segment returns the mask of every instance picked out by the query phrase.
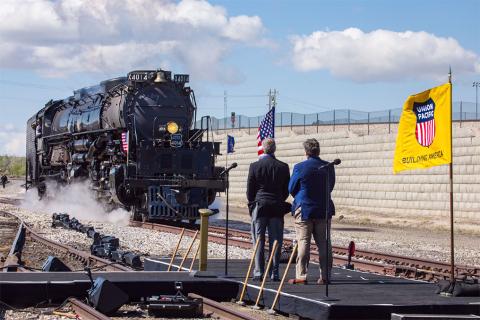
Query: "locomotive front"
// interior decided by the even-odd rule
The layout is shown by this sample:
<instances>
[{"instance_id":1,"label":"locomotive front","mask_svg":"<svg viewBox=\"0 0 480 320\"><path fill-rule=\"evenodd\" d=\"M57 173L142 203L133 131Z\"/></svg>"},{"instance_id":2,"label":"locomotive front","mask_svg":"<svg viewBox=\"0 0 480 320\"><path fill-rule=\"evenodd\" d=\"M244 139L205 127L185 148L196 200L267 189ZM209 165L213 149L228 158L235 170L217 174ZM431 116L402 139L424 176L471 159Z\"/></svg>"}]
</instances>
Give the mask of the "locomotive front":
<instances>
[{"instance_id":1,"label":"locomotive front","mask_svg":"<svg viewBox=\"0 0 480 320\"><path fill-rule=\"evenodd\" d=\"M189 82L189 75L178 74L173 77L170 71L158 70L154 71L132 71L125 77L105 81L95 86L76 90L71 97L50 102L27 121L27 168L26 185L35 185L40 195L45 194L47 182L52 180L61 185L78 181L88 181L91 188L104 203L124 207L131 210L134 220L152 220L161 219L194 221L199 218L198 209L207 207L214 201L216 193L225 190L226 183L221 173L224 168L214 166L220 142L214 142L209 131L209 117L202 117L200 128L195 128L197 110L193 91L185 84Z\"/></svg>"},{"instance_id":2,"label":"locomotive front","mask_svg":"<svg viewBox=\"0 0 480 320\"><path fill-rule=\"evenodd\" d=\"M219 142L209 141L208 118L202 119L200 128L194 129L193 125L196 118L196 107L193 91L184 85L189 81L188 75L175 75L172 80L170 72L162 71L155 72L145 71L135 71L128 74L130 93L124 106L125 126L123 143L127 158L125 165L113 166L110 175L110 185L117 190L118 201L134 207L135 219L151 220L160 219L189 220L193 222L199 217L198 209L206 207L213 202L217 191L225 191L225 182L220 174L223 168L215 167L215 158L219 153Z\"/></svg>"}]
</instances>

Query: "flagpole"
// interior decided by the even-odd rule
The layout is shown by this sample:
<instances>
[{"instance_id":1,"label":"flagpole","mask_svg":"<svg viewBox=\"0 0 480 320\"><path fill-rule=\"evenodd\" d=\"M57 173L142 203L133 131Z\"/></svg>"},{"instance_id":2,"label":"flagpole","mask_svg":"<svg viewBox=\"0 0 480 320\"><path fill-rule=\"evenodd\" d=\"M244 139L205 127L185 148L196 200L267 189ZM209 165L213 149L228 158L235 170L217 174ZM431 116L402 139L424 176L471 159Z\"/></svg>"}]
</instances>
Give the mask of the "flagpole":
<instances>
[{"instance_id":1,"label":"flagpole","mask_svg":"<svg viewBox=\"0 0 480 320\"><path fill-rule=\"evenodd\" d=\"M454 243L454 224L453 201L453 136L452 132L453 122L453 112L452 99L453 91L451 66L449 72L449 82L451 86L450 99L450 107L451 117L450 130L451 148L450 153L451 157L449 167L450 194L450 229L451 251L451 283L455 280Z\"/></svg>"}]
</instances>

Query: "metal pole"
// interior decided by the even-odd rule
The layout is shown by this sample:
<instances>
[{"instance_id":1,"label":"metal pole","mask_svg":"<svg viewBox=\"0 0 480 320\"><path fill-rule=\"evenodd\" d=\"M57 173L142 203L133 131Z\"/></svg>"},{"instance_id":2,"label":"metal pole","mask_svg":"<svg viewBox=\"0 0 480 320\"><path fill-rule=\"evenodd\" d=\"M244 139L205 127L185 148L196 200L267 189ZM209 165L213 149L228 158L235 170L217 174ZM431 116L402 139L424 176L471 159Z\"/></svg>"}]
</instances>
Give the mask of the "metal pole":
<instances>
[{"instance_id":1,"label":"metal pole","mask_svg":"<svg viewBox=\"0 0 480 320\"><path fill-rule=\"evenodd\" d=\"M227 92L225 89L224 94L224 128L226 131L227 127L227 110L228 112L227 107Z\"/></svg>"},{"instance_id":2,"label":"metal pole","mask_svg":"<svg viewBox=\"0 0 480 320\"><path fill-rule=\"evenodd\" d=\"M328 166L324 169L326 170L325 189L325 199L326 203L325 208L325 225L326 245L326 249L325 253L326 257L326 261L325 263L327 272L326 273L327 276L325 280L326 280L325 294L327 298L329 295L329 293L330 269L329 271L330 266L329 259L330 259L329 250L329 246L330 232L328 224L329 200L329 168ZM320 266L321 264L319 260Z\"/></svg>"},{"instance_id":3,"label":"metal pole","mask_svg":"<svg viewBox=\"0 0 480 320\"><path fill-rule=\"evenodd\" d=\"M304 114L304 135L306 132L306 114Z\"/></svg>"},{"instance_id":4,"label":"metal pole","mask_svg":"<svg viewBox=\"0 0 480 320\"><path fill-rule=\"evenodd\" d=\"M280 115L280 130L283 131L283 112L281 112Z\"/></svg>"},{"instance_id":5,"label":"metal pole","mask_svg":"<svg viewBox=\"0 0 480 320\"><path fill-rule=\"evenodd\" d=\"M480 86L480 82L473 82L473 87L477 88L476 89L476 95L475 112L475 120L478 120L478 87Z\"/></svg>"},{"instance_id":6,"label":"metal pole","mask_svg":"<svg viewBox=\"0 0 480 320\"><path fill-rule=\"evenodd\" d=\"M335 112L336 112L334 108L333 113L333 131L335 131L335 120L336 122L335 117L336 119Z\"/></svg>"},{"instance_id":7,"label":"metal pole","mask_svg":"<svg viewBox=\"0 0 480 320\"><path fill-rule=\"evenodd\" d=\"M391 132L391 111L389 108L388 116L389 130L389 135Z\"/></svg>"},{"instance_id":8,"label":"metal pole","mask_svg":"<svg viewBox=\"0 0 480 320\"><path fill-rule=\"evenodd\" d=\"M291 131L293 130L293 113L291 113L290 121Z\"/></svg>"},{"instance_id":9,"label":"metal pole","mask_svg":"<svg viewBox=\"0 0 480 320\"><path fill-rule=\"evenodd\" d=\"M229 173L227 170L226 177L227 184L226 187L226 233L225 238L226 236L225 243L225 275L228 275L228 249L229 229Z\"/></svg>"},{"instance_id":10,"label":"metal pole","mask_svg":"<svg viewBox=\"0 0 480 320\"><path fill-rule=\"evenodd\" d=\"M268 95L268 110L270 110L272 105L272 91L270 88Z\"/></svg>"},{"instance_id":11,"label":"metal pole","mask_svg":"<svg viewBox=\"0 0 480 320\"><path fill-rule=\"evenodd\" d=\"M348 130L350 130L350 109L348 109Z\"/></svg>"},{"instance_id":12,"label":"metal pole","mask_svg":"<svg viewBox=\"0 0 480 320\"><path fill-rule=\"evenodd\" d=\"M460 103L460 129L462 126L462 119L463 111L462 100Z\"/></svg>"},{"instance_id":13,"label":"metal pole","mask_svg":"<svg viewBox=\"0 0 480 320\"><path fill-rule=\"evenodd\" d=\"M369 131L370 117L370 112L368 112L367 115L367 135L369 135Z\"/></svg>"},{"instance_id":14,"label":"metal pole","mask_svg":"<svg viewBox=\"0 0 480 320\"><path fill-rule=\"evenodd\" d=\"M454 233L453 198L453 151L452 120L450 123L451 153L451 157L449 167L450 192L450 227L451 249L451 282L453 282L455 278L454 277L455 264L454 261ZM453 114L452 101L452 96L453 86L450 92L450 103L451 119ZM451 81L452 77L451 69L450 67L449 74L449 83L451 87L453 82Z\"/></svg>"},{"instance_id":15,"label":"metal pole","mask_svg":"<svg viewBox=\"0 0 480 320\"><path fill-rule=\"evenodd\" d=\"M317 121L316 122L316 131L318 134L319 130L319 116L317 112L316 116L317 120L316 118Z\"/></svg>"},{"instance_id":16,"label":"metal pole","mask_svg":"<svg viewBox=\"0 0 480 320\"><path fill-rule=\"evenodd\" d=\"M250 134L250 117L248 117L248 134Z\"/></svg>"}]
</instances>

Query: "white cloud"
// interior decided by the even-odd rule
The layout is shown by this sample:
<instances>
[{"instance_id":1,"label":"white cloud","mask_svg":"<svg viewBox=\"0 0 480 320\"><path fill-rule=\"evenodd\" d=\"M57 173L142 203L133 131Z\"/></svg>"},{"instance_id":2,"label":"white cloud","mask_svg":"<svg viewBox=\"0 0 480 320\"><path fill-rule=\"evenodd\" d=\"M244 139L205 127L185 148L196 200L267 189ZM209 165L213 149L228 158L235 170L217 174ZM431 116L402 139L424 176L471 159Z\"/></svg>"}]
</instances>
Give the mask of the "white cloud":
<instances>
[{"instance_id":1,"label":"white cloud","mask_svg":"<svg viewBox=\"0 0 480 320\"><path fill-rule=\"evenodd\" d=\"M25 131L17 128L13 124L8 123L4 125L0 125L0 155L5 155L24 156L26 148L26 136Z\"/></svg>"},{"instance_id":2,"label":"white cloud","mask_svg":"<svg viewBox=\"0 0 480 320\"><path fill-rule=\"evenodd\" d=\"M179 63L187 70L196 70L199 74L198 78L208 78L228 81L222 73L224 60L234 44L251 45L263 45L269 41L263 38L264 29L261 19L257 16L229 16L224 7L212 5L205 0L183 0L177 3L172 0L61 0L56 1L44 0L1 0L0 5L0 67L13 68L28 68L50 76L61 76L80 71L110 73L122 72L136 68L152 68Z\"/></svg>"},{"instance_id":3,"label":"white cloud","mask_svg":"<svg viewBox=\"0 0 480 320\"><path fill-rule=\"evenodd\" d=\"M426 32L397 32L386 30L377 30L366 33L356 28L350 28L342 31L316 31L309 35L293 36L291 40L293 47L292 58L295 68L301 71L327 70L335 77L361 82L391 81L405 79L426 79L445 80L450 64L455 75L462 74L480 72L480 57L473 52L465 49L453 38L438 37Z\"/></svg>"}]
</instances>

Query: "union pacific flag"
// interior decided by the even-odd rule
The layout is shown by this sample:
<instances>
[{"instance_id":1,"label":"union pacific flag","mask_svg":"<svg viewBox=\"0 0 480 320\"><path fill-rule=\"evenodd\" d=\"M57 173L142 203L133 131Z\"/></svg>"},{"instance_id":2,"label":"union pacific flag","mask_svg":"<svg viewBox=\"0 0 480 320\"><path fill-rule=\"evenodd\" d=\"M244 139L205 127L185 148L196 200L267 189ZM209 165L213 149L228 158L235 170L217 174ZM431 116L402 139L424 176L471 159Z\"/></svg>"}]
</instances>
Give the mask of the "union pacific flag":
<instances>
[{"instance_id":1,"label":"union pacific flag","mask_svg":"<svg viewBox=\"0 0 480 320\"><path fill-rule=\"evenodd\" d=\"M450 163L452 162L451 115L452 109L451 105L452 93L452 87L451 83L447 83L410 96L405 101L399 124L395 149L393 168L395 173L405 170L431 167Z\"/></svg>"},{"instance_id":2,"label":"union pacific flag","mask_svg":"<svg viewBox=\"0 0 480 320\"><path fill-rule=\"evenodd\" d=\"M416 102L412 105L417 119L415 135L419 144L424 147L429 147L433 143L435 136L435 119L434 115L435 107L435 103L431 98L424 102Z\"/></svg>"}]
</instances>

